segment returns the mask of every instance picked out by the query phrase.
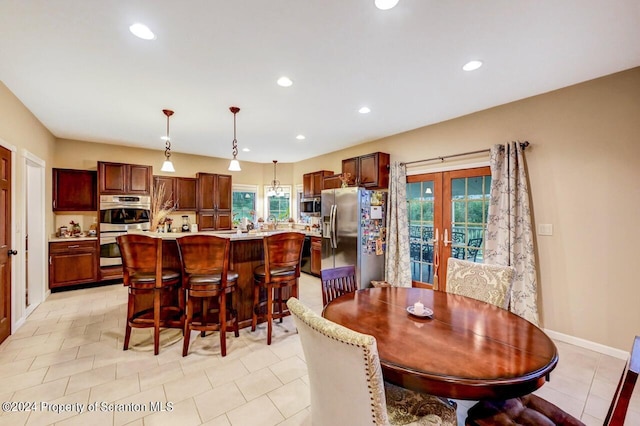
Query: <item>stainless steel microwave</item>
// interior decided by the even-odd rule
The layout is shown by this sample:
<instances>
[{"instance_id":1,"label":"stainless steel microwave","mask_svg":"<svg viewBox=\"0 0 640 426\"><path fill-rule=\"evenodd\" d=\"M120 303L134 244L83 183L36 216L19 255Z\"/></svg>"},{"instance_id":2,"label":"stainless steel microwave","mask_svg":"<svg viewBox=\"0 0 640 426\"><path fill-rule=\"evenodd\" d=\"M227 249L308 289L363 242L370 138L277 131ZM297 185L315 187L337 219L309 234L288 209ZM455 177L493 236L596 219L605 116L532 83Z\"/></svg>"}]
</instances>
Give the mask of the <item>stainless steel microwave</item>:
<instances>
[{"instance_id":1,"label":"stainless steel microwave","mask_svg":"<svg viewBox=\"0 0 640 426\"><path fill-rule=\"evenodd\" d=\"M319 216L321 212L321 200L318 196L313 198L302 198L300 202L300 214L306 216Z\"/></svg>"}]
</instances>

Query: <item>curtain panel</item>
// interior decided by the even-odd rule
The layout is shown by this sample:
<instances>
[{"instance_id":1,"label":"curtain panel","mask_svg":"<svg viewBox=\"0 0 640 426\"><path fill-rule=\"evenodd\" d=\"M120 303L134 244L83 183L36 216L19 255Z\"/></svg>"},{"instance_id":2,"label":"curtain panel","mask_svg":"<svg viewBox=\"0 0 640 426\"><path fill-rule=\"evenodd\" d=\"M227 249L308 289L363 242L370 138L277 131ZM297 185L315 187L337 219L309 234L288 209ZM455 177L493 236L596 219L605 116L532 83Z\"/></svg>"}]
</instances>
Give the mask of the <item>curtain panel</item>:
<instances>
[{"instance_id":1,"label":"curtain panel","mask_svg":"<svg viewBox=\"0 0 640 426\"><path fill-rule=\"evenodd\" d=\"M390 177L387 206L387 242L385 264L385 280L394 286L407 287L411 287L412 283L411 278L409 241L409 229L407 207L406 180L406 167L395 161L391 166L390 171Z\"/></svg>"},{"instance_id":2,"label":"curtain panel","mask_svg":"<svg viewBox=\"0 0 640 426\"><path fill-rule=\"evenodd\" d=\"M529 202L530 198L524 159L523 148L519 142L511 142L506 144L493 146L490 155L490 164L492 176L485 248L485 263L514 266L516 272L510 294L509 310L539 326L536 266L531 217Z\"/></svg>"}]
</instances>

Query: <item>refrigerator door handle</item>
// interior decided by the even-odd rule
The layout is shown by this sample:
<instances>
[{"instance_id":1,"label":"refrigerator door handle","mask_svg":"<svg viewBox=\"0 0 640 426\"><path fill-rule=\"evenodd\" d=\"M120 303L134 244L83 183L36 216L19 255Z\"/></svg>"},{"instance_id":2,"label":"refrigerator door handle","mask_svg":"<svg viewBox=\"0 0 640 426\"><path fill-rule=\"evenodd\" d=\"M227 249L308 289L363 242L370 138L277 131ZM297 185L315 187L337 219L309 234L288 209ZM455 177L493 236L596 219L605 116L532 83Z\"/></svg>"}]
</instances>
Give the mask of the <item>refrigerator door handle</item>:
<instances>
[{"instance_id":1,"label":"refrigerator door handle","mask_svg":"<svg viewBox=\"0 0 640 426\"><path fill-rule=\"evenodd\" d=\"M333 249L337 249L337 234L336 223L337 209L337 205L333 204L335 205L332 205L331 216L331 245Z\"/></svg>"}]
</instances>

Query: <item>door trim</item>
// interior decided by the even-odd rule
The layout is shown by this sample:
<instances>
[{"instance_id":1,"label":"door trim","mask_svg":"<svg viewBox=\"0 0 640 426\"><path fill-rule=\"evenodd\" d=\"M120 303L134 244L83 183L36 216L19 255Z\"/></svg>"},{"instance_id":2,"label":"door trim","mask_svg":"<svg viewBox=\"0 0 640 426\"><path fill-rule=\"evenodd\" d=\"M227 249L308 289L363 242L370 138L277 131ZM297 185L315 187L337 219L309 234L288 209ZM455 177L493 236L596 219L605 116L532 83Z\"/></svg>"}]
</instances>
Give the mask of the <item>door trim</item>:
<instances>
[{"instance_id":1,"label":"door trim","mask_svg":"<svg viewBox=\"0 0 640 426\"><path fill-rule=\"evenodd\" d=\"M16 235L17 231L16 226L16 167L16 157L17 147L7 142L0 138L0 146L10 151L11 155L11 216L12 218L10 228L12 243L16 240ZM16 324L17 320L15 316L16 286L16 275L15 268L17 256L11 256L11 275L10 284L11 288L10 292L11 302L10 300L11 312L11 335L15 332L17 328Z\"/></svg>"}]
</instances>

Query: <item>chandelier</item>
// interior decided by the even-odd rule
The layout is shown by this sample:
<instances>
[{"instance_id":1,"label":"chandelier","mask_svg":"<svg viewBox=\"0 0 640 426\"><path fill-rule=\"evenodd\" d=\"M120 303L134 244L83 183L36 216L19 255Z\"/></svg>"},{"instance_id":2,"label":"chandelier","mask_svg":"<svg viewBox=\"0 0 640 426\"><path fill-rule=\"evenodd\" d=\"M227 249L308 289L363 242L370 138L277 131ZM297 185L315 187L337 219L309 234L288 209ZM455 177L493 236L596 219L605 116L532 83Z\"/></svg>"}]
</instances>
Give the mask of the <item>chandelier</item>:
<instances>
[{"instance_id":1,"label":"chandelier","mask_svg":"<svg viewBox=\"0 0 640 426\"><path fill-rule=\"evenodd\" d=\"M277 160L273 160L274 168L274 177L270 187L267 190L267 195L270 196L278 196L282 195L283 191L282 186L281 188L280 183L276 176L276 170Z\"/></svg>"},{"instance_id":2,"label":"chandelier","mask_svg":"<svg viewBox=\"0 0 640 426\"><path fill-rule=\"evenodd\" d=\"M174 167L170 159L171 153L171 146L169 132L169 118L175 113L170 110L164 109L163 112L167 118L167 127L165 141L166 141L165 150L165 160L162 165L161 171L166 172L175 172Z\"/></svg>"},{"instance_id":3,"label":"chandelier","mask_svg":"<svg viewBox=\"0 0 640 426\"><path fill-rule=\"evenodd\" d=\"M237 107L233 106L228 109L233 113L234 117L234 137L232 143L232 150L233 158L230 163L228 169L230 171L241 171L241 168L239 162L236 157L237 157L238 152L236 134L236 115L241 109Z\"/></svg>"}]
</instances>

